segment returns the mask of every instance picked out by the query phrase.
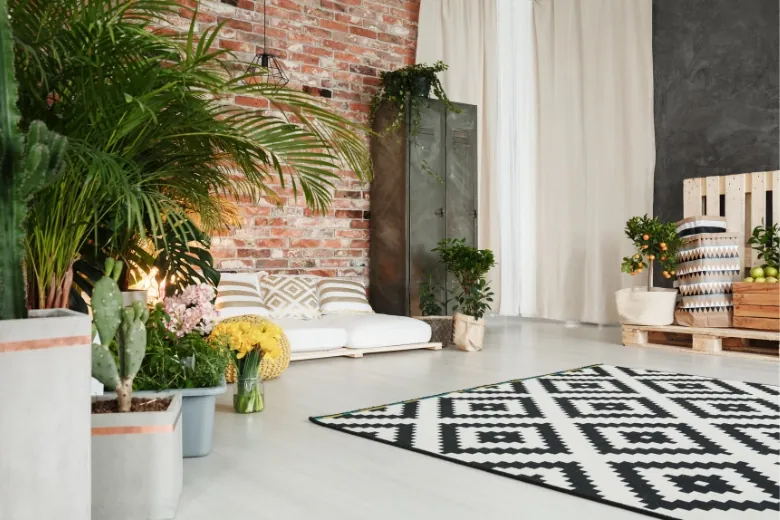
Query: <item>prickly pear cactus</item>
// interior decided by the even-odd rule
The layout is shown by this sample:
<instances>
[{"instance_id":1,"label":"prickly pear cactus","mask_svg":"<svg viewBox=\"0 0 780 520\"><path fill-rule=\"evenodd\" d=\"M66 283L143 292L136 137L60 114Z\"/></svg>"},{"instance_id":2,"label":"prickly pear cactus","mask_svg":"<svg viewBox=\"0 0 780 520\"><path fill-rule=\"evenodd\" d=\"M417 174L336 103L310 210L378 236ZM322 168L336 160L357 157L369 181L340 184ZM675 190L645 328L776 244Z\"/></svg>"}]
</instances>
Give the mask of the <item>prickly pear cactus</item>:
<instances>
[{"instance_id":1,"label":"prickly pear cactus","mask_svg":"<svg viewBox=\"0 0 780 520\"><path fill-rule=\"evenodd\" d=\"M122 268L122 263L109 259L105 263L104 277L95 284L92 297L93 321L100 338L100 343L93 342L92 368L93 376L108 387L115 389L120 412L130 412L132 399L131 395L133 379L140 368L146 349L147 333L145 325L150 313L142 301L135 301L132 307L122 308L122 296L117 284ZM116 336L117 342L119 366L109 347Z\"/></svg>"},{"instance_id":2,"label":"prickly pear cactus","mask_svg":"<svg viewBox=\"0 0 780 520\"><path fill-rule=\"evenodd\" d=\"M107 347L115 336L121 322L122 306L122 295L117 283L122 270L122 262L115 262L113 258L108 258L105 263L104 272L104 277L95 283L91 300L92 304L93 320L98 332L102 345Z\"/></svg>"},{"instance_id":3,"label":"prickly pear cactus","mask_svg":"<svg viewBox=\"0 0 780 520\"><path fill-rule=\"evenodd\" d=\"M124 310L121 331L121 344L123 344L124 357L123 370L123 378L134 378L140 368L146 349L147 332L145 324L149 316L149 311L142 302L136 300L131 308L129 307Z\"/></svg>"}]
</instances>

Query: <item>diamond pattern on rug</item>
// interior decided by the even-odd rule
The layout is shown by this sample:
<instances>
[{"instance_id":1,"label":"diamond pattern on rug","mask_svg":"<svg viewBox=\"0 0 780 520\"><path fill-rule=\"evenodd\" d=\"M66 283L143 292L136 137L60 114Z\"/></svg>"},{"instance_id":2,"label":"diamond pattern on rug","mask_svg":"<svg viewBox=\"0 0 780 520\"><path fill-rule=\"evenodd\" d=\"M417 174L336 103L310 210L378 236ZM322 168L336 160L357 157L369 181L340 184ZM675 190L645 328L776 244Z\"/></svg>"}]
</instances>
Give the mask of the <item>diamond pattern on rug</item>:
<instances>
[{"instance_id":1,"label":"diamond pattern on rug","mask_svg":"<svg viewBox=\"0 0 780 520\"><path fill-rule=\"evenodd\" d=\"M771 385L720 380L661 371L600 365L527 379L504 382L329 416L311 418L317 424L508 477L659 518L682 520L776 520L780 506L780 393Z\"/></svg>"}]
</instances>

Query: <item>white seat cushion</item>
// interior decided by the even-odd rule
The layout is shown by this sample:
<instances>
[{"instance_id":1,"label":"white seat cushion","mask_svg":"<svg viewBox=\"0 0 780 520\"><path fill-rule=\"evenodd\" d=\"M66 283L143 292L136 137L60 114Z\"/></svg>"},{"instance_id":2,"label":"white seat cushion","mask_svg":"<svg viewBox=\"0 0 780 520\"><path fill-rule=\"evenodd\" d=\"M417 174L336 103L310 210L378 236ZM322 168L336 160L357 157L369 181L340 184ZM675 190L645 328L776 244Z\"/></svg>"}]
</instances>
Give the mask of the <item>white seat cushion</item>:
<instances>
[{"instance_id":1,"label":"white seat cushion","mask_svg":"<svg viewBox=\"0 0 780 520\"><path fill-rule=\"evenodd\" d=\"M407 317L378 314L341 314L325 316L318 321L323 321L334 327L340 327L346 330L347 335L346 348L366 349L389 346L416 344L429 342L431 338L431 326L422 321Z\"/></svg>"},{"instance_id":2,"label":"white seat cushion","mask_svg":"<svg viewBox=\"0 0 780 520\"><path fill-rule=\"evenodd\" d=\"M300 352L330 350L344 347L347 342L347 330L331 324L325 319L315 319L311 320L288 318L272 319L272 321L282 328L289 341L291 352Z\"/></svg>"}]
</instances>

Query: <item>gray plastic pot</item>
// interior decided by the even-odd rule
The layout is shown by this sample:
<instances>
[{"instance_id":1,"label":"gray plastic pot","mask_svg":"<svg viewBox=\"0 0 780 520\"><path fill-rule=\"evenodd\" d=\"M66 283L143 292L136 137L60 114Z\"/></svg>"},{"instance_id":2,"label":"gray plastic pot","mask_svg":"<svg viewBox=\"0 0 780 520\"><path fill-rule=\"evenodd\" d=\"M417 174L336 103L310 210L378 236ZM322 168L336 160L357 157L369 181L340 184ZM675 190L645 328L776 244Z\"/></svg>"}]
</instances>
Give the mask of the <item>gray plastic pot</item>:
<instances>
[{"instance_id":1,"label":"gray plastic pot","mask_svg":"<svg viewBox=\"0 0 780 520\"><path fill-rule=\"evenodd\" d=\"M179 393L182 397L182 429L183 457L187 458L207 456L210 452L212 447L215 414L216 396L225 392L227 387L223 379L222 385L217 387L186 389L170 389L165 392ZM132 394L136 396L156 393L149 391L139 391Z\"/></svg>"}]
</instances>

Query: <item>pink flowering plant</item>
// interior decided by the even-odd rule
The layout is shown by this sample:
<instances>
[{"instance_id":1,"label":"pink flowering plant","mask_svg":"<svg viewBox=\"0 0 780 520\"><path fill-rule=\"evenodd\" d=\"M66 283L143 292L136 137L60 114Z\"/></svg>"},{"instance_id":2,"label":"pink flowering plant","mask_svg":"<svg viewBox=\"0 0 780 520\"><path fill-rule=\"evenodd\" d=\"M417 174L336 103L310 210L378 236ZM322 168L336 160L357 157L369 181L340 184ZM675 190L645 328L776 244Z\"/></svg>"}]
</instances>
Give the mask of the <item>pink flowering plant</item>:
<instances>
[{"instance_id":1,"label":"pink flowering plant","mask_svg":"<svg viewBox=\"0 0 780 520\"><path fill-rule=\"evenodd\" d=\"M168 317L165 323L166 328L180 338L193 332L205 336L209 334L215 326L219 313L214 304L216 294L214 289L211 285L201 283L188 286L177 294L163 298L163 308Z\"/></svg>"}]
</instances>

